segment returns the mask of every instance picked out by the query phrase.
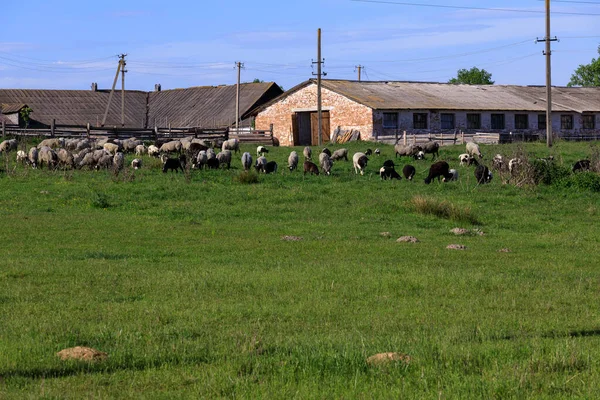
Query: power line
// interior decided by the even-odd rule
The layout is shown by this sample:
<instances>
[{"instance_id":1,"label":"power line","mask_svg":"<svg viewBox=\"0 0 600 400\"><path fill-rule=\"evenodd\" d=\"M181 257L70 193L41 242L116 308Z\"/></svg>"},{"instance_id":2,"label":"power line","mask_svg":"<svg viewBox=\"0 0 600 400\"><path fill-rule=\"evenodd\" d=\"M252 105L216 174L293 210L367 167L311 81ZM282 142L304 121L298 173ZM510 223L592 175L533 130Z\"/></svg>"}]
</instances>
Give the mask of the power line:
<instances>
[{"instance_id":1,"label":"power line","mask_svg":"<svg viewBox=\"0 0 600 400\"><path fill-rule=\"evenodd\" d=\"M473 7L451 5L431 4L401 2L378 0L351 0L349 1L358 2L380 4L399 5L423 7L453 9L470 10L487 11L508 12L521 13L538 14L544 14L545 11L516 9L500 8L495 8ZM569 15L592 16L600 16L600 14L596 13L559 12L553 11L552 14Z\"/></svg>"},{"instance_id":2,"label":"power line","mask_svg":"<svg viewBox=\"0 0 600 400\"><path fill-rule=\"evenodd\" d=\"M579 4L583 4L600 5L600 2L584 1L565 0L552 0L553 2L558 3L568 3ZM536 0L539 1L546 1L544 0Z\"/></svg>"}]
</instances>

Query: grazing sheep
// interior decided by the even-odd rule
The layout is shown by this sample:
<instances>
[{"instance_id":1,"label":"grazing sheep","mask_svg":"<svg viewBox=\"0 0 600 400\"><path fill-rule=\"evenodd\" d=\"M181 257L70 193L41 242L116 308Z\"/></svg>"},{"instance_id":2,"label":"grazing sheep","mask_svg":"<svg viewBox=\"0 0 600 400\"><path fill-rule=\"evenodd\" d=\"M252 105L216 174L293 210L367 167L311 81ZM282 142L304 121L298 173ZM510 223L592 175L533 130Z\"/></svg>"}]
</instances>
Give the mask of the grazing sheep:
<instances>
[{"instance_id":1,"label":"grazing sheep","mask_svg":"<svg viewBox=\"0 0 600 400\"><path fill-rule=\"evenodd\" d=\"M216 157L212 158L208 158L206 162L206 165L208 169L218 169L219 167L219 162Z\"/></svg>"},{"instance_id":2,"label":"grazing sheep","mask_svg":"<svg viewBox=\"0 0 600 400\"><path fill-rule=\"evenodd\" d=\"M267 162L263 171L266 174L272 173L276 173L277 171L278 166L276 162L274 161L271 161Z\"/></svg>"},{"instance_id":3,"label":"grazing sheep","mask_svg":"<svg viewBox=\"0 0 600 400\"><path fill-rule=\"evenodd\" d=\"M397 173L393 167L386 167L384 166L380 168L380 176L382 180L386 180L389 178L390 180L394 179L401 180L401 176Z\"/></svg>"},{"instance_id":4,"label":"grazing sheep","mask_svg":"<svg viewBox=\"0 0 600 400\"><path fill-rule=\"evenodd\" d=\"M236 137L231 139L226 140L222 143L221 150L223 151L227 150L232 151L236 153L240 152L239 145L239 141Z\"/></svg>"},{"instance_id":5,"label":"grazing sheep","mask_svg":"<svg viewBox=\"0 0 600 400\"><path fill-rule=\"evenodd\" d=\"M585 159L577 161L573 166L572 169L573 173L579 172L588 171L591 169L591 161L586 159Z\"/></svg>"},{"instance_id":6,"label":"grazing sheep","mask_svg":"<svg viewBox=\"0 0 600 400\"><path fill-rule=\"evenodd\" d=\"M119 145L112 143L105 143L102 147L113 155L115 155L119 150Z\"/></svg>"},{"instance_id":7,"label":"grazing sheep","mask_svg":"<svg viewBox=\"0 0 600 400\"><path fill-rule=\"evenodd\" d=\"M505 162L504 157L500 154L496 154L493 159L492 162L492 168L499 171L504 169L505 167Z\"/></svg>"},{"instance_id":8,"label":"grazing sheep","mask_svg":"<svg viewBox=\"0 0 600 400\"><path fill-rule=\"evenodd\" d=\"M25 163L27 160L27 154L22 150L18 150L16 156L16 161L19 163Z\"/></svg>"},{"instance_id":9,"label":"grazing sheep","mask_svg":"<svg viewBox=\"0 0 600 400\"><path fill-rule=\"evenodd\" d=\"M296 169L298 164L299 159L298 155L296 151L292 151L289 156L288 159L288 167L290 171L292 171Z\"/></svg>"},{"instance_id":10,"label":"grazing sheep","mask_svg":"<svg viewBox=\"0 0 600 400\"><path fill-rule=\"evenodd\" d=\"M367 156L368 156L372 155L372 151L369 147L365 152L364 154Z\"/></svg>"},{"instance_id":11,"label":"grazing sheep","mask_svg":"<svg viewBox=\"0 0 600 400\"><path fill-rule=\"evenodd\" d=\"M216 154L213 149L214 148L208 148L206 151L207 156L207 160L214 159L216 158Z\"/></svg>"},{"instance_id":12,"label":"grazing sheep","mask_svg":"<svg viewBox=\"0 0 600 400\"><path fill-rule=\"evenodd\" d=\"M121 143L122 145L122 151L127 153L131 152L135 152L137 146L142 145L141 141L134 138L130 138L125 140Z\"/></svg>"},{"instance_id":13,"label":"grazing sheep","mask_svg":"<svg viewBox=\"0 0 600 400\"><path fill-rule=\"evenodd\" d=\"M202 169L207 165L208 158L207 157L207 151L205 150L201 150L203 151L199 151L196 157L196 159L195 168Z\"/></svg>"},{"instance_id":14,"label":"grazing sheep","mask_svg":"<svg viewBox=\"0 0 600 400\"><path fill-rule=\"evenodd\" d=\"M475 170L475 174L476 180L478 184L482 184L489 183L492 179L493 177L487 166L483 165L478 165Z\"/></svg>"},{"instance_id":15,"label":"grazing sheep","mask_svg":"<svg viewBox=\"0 0 600 400\"><path fill-rule=\"evenodd\" d=\"M470 159L472 158L470 154L466 153L465 153L458 155L459 163L460 161L460 166L465 166L469 165Z\"/></svg>"},{"instance_id":16,"label":"grazing sheep","mask_svg":"<svg viewBox=\"0 0 600 400\"><path fill-rule=\"evenodd\" d=\"M319 162L321 167L323 171L326 175L330 175L331 174L331 170L333 163L333 161L331 161L330 157L327 153L323 152L319 154Z\"/></svg>"},{"instance_id":17,"label":"grazing sheep","mask_svg":"<svg viewBox=\"0 0 600 400\"><path fill-rule=\"evenodd\" d=\"M406 179L410 181L412 181L413 178L416 172L416 170L414 166L410 165L405 165L403 169L403 174Z\"/></svg>"},{"instance_id":18,"label":"grazing sheep","mask_svg":"<svg viewBox=\"0 0 600 400\"><path fill-rule=\"evenodd\" d=\"M162 144L159 150L162 153L181 153L182 147L182 142L178 140L173 140L175 141L170 141L166 143Z\"/></svg>"},{"instance_id":19,"label":"grazing sheep","mask_svg":"<svg viewBox=\"0 0 600 400\"><path fill-rule=\"evenodd\" d=\"M131 167L135 170L140 169L142 166L142 159L135 158L137 159L132 160L131 165Z\"/></svg>"},{"instance_id":20,"label":"grazing sheep","mask_svg":"<svg viewBox=\"0 0 600 400\"><path fill-rule=\"evenodd\" d=\"M479 158L483 158L483 156L477 143L472 142L468 142L466 145L466 149L467 153L471 155L473 157L477 156Z\"/></svg>"},{"instance_id":21,"label":"grazing sheep","mask_svg":"<svg viewBox=\"0 0 600 400\"><path fill-rule=\"evenodd\" d=\"M85 149L91 149L93 146L94 145L93 140L89 139L85 138L87 139L82 139L78 141L75 149L73 150L79 152L80 152Z\"/></svg>"},{"instance_id":22,"label":"grazing sheep","mask_svg":"<svg viewBox=\"0 0 600 400\"><path fill-rule=\"evenodd\" d=\"M330 158L332 155L331 151L327 148L323 148L322 153L324 153L328 155Z\"/></svg>"},{"instance_id":23,"label":"grazing sheep","mask_svg":"<svg viewBox=\"0 0 600 400\"><path fill-rule=\"evenodd\" d=\"M87 167L91 169L95 166L97 162L94 158L94 154L93 152L89 152L82 155L82 152L80 152L77 158L79 160L76 165L79 168Z\"/></svg>"},{"instance_id":24,"label":"grazing sheep","mask_svg":"<svg viewBox=\"0 0 600 400\"><path fill-rule=\"evenodd\" d=\"M331 160L333 161L337 161L342 159L342 158L346 161L348 161L348 150L344 148L336 150L335 150L331 156Z\"/></svg>"},{"instance_id":25,"label":"grazing sheep","mask_svg":"<svg viewBox=\"0 0 600 400\"><path fill-rule=\"evenodd\" d=\"M430 168L428 176L424 179L425 184L430 184L432 180L436 178L440 181L440 178L445 178L444 181L448 180L452 177L449 171L450 169L448 163L444 161L438 161L433 164Z\"/></svg>"},{"instance_id":26,"label":"grazing sheep","mask_svg":"<svg viewBox=\"0 0 600 400\"><path fill-rule=\"evenodd\" d=\"M425 158L425 152L423 151L419 151L414 155L414 159L417 160L424 160Z\"/></svg>"},{"instance_id":27,"label":"grazing sheep","mask_svg":"<svg viewBox=\"0 0 600 400\"><path fill-rule=\"evenodd\" d=\"M38 151L37 147L31 147L28 153L28 162L34 169L37 168L38 164Z\"/></svg>"},{"instance_id":28,"label":"grazing sheep","mask_svg":"<svg viewBox=\"0 0 600 400\"><path fill-rule=\"evenodd\" d=\"M451 181L458 181L459 176L459 172L455 169L450 169L449 172L450 176L451 174L450 178L448 178L444 177L443 180L444 182Z\"/></svg>"},{"instance_id":29,"label":"grazing sheep","mask_svg":"<svg viewBox=\"0 0 600 400\"><path fill-rule=\"evenodd\" d=\"M360 174L364 176L364 168L367 166L368 160L367 156L363 153L362 152L358 152L353 155L353 165L355 170L355 174L358 174L359 169L360 170Z\"/></svg>"},{"instance_id":30,"label":"grazing sheep","mask_svg":"<svg viewBox=\"0 0 600 400\"><path fill-rule=\"evenodd\" d=\"M148 153L148 149L145 145L141 144L135 147L135 154L138 156L140 156Z\"/></svg>"},{"instance_id":31,"label":"grazing sheep","mask_svg":"<svg viewBox=\"0 0 600 400\"><path fill-rule=\"evenodd\" d=\"M395 168L396 165L395 164L393 160L387 160L383 162L383 167L388 168Z\"/></svg>"},{"instance_id":32,"label":"grazing sheep","mask_svg":"<svg viewBox=\"0 0 600 400\"><path fill-rule=\"evenodd\" d=\"M38 159L40 170L45 163L49 169L53 169L57 166L58 159L57 153L54 150L47 146L42 146L39 150L38 155Z\"/></svg>"},{"instance_id":33,"label":"grazing sheep","mask_svg":"<svg viewBox=\"0 0 600 400\"><path fill-rule=\"evenodd\" d=\"M380 156L381 152L382 151L378 148L377 147L374 151L374 154L378 156Z\"/></svg>"},{"instance_id":34,"label":"grazing sheep","mask_svg":"<svg viewBox=\"0 0 600 400\"><path fill-rule=\"evenodd\" d=\"M177 173L180 168L182 172L184 172L184 168L179 158L170 158L164 154L160 157L163 163L163 167L162 169L163 173L165 173L169 170L174 171Z\"/></svg>"},{"instance_id":35,"label":"grazing sheep","mask_svg":"<svg viewBox=\"0 0 600 400\"><path fill-rule=\"evenodd\" d=\"M114 156L113 156L109 154L104 154L97 162L95 166L96 170L103 169L101 168L107 169L113 166Z\"/></svg>"},{"instance_id":36,"label":"grazing sheep","mask_svg":"<svg viewBox=\"0 0 600 400\"><path fill-rule=\"evenodd\" d=\"M266 165L267 163L267 159L263 156L259 156L261 157L258 157L255 164L255 168L257 172L265 172Z\"/></svg>"},{"instance_id":37,"label":"grazing sheep","mask_svg":"<svg viewBox=\"0 0 600 400\"><path fill-rule=\"evenodd\" d=\"M312 162L307 160L308 161L305 161L303 165L304 175L306 175L306 173L314 174L315 175L319 175L319 170L317 166L317 165Z\"/></svg>"},{"instance_id":38,"label":"grazing sheep","mask_svg":"<svg viewBox=\"0 0 600 400\"><path fill-rule=\"evenodd\" d=\"M153 145L149 145L151 146L148 146L147 152L149 156L158 158L160 154L160 150L157 146Z\"/></svg>"},{"instance_id":39,"label":"grazing sheep","mask_svg":"<svg viewBox=\"0 0 600 400\"><path fill-rule=\"evenodd\" d=\"M395 156L396 158L405 156L414 158L419 151L423 151L421 147L417 145L411 144L404 146L400 144L396 144L394 148L395 152Z\"/></svg>"},{"instance_id":40,"label":"grazing sheep","mask_svg":"<svg viewBox=\"0 0 600 400\"><path fill-rule=\"evenodd\" d=\"M520 167L523 163L524 162L520 159L518 158L514 158L510 160L508 165L509 169L509 172L513 175L517 173Z\"/></svg>"},{"instance_id":41,"label":"grazing sheep","mask_svg":"<svg viewBox=\"0 0 600 400\"><path fill-rule=\"evenodd\" d=\"M17 149L18 143L16 139L10 139L8 140L4 140L4 141L0 143L0 153L5 152L10 152Z\"/></svg>"},{"instance_id":42,"label":"grazing sheep","mask_svg":"<svg viewBox=\"0 0 600 400\"><path fill-rule=\"evenodd\" d=\"M312 151L310 147L306 146L303 151L303 154L305 158L305 160L311 160L312 156Z\"/></svg>"},{"instance_id":43,"label":"grazing sheep","mask_svg":"<svg viewBox=\"0 0 600 400\"><path fill-rule=\"evenodd\" d=\"M60 148L57 152L58 161L58 165L64 167L70 168L74 168L75 165L74 158L71 152L66 149L62 148Z\"/></svg>"},{"instance_id":44,"label":"grazing sheep","mask_svg":"<svg viewBox=\"0 0 600 400\"><path fill-rule=\"evenodd\" d=\"M113 160L113 166L116 171L119 171L123 169L124 165L124 153L120 152L118 152L114 155Z\"/></svg>"},{"instance_id":45,"label":"grazing sheep","mask_svg":"<svg viewBox=\"0 0 600 400\"><path fill-rule=\"evenodd\" d=\"M269 152L267 148L261 145L260 144L257 148L256 153L257 153L257 157L263 156Z\"/></svg>"},{"instance_id":46,"label":"grazing sheep","mask_svg":"<svg viewBox=\"0 0 600 400\"><path fill-rule=\"evenodd\" d=\"M422 151L426 154L432 154L433 156L432 160L435 160L437 156L438 158L439 156L439 147L440 147L439 143L434 141L430 141L422 145Z\"/></svg>"},{"instance_id":47,"label":"grazing sheep","mask_svg":"<svg viewBox=\"0 0 600 400\"><path fill-rule=\"evenodd\" d=\"M227 169L230 169L231 160L232 158L232 154L230 150L226 150L219 152L216 156L217 160L219 161L219 165L227 165Z\"/></svg>"},{"instance_id":48,"label":"grazing sheep","mask_svg":"<svg viewBox=\"0 0 600 400\"><path fill-rule=\"evenodd\" d=\"M40 142L37 146L40 151L42 147L46 146L52 149L57 148L63 147L65 143L65 139L61 138L48 138L50 139L45 139ZM0 146L0 151L2 151L1 147L1 143Z\"/></svg>"},{"instance_id":49,"label":"grazing sheep","mask_svg":"<svg viewBox=\"0 0 600 400\"><path fill-rule=\"evenodd\" d=\"M251 154L248 152L244 152L241 158L242 165L245 171L247 171L252 167L253 161Z\"/></svg>"}]
</instances>

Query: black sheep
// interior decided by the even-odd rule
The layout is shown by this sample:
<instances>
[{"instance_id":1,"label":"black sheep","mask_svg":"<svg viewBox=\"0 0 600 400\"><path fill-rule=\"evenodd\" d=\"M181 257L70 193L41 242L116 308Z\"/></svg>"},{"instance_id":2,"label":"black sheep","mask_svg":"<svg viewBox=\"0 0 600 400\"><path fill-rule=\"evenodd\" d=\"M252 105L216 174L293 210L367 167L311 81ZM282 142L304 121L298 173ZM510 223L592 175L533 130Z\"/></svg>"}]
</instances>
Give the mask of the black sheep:
<instances>
[{"instance_id":1,"label":"black sheep","mask_svg":"<svg viewBox=\"0 0 600 400\"><path fill-rule=\"evenodd\" d=\"M330 158L332 155L331 151L327 148L324 148L322 151L322 153L324 153L328 155Z\"/></svg>"},{"instance_id":2,"label":"black sheep","mask_svg":"<svg viewBox=\"0 0 600 400\"><path fill-rule=\"evenodd\" d=\"M478 165L474 172L478 184L482 184L489 183L492 179L492 175L487 166L483 165Z\"/></svg>"},{"instance_id":3,"label":"black sheep","mask_svg":"<svg viewBox=\"0 0 600 400\"><path fill-rule=\"evenodd\" d=\"M319 170L317 166L317 165L310 161L305 161L303 165L304 173L305 175L307 172L312 174L319 175Z\"/></svg>"},{"instance_id":4,"label":"black sheep","mask_svg":"<svg viewBox=\"0 0 600 400\"><path fill-rule=\"evenodd\" d=\"M277 170L277 163L274 161L268 161L265 166L264 171L266 174L273 173L275 173Z\"/></svg>"},{"instance_id":5,"label":"black sheep","mask_svg":"<svg viewBox=\"0 0 600 400\"><path fill-rule=\"evenodd\" d=\"M389 178L390 180L394 179L401 180L401 176L397 173L393 167L385 167L385 166L380 169L380 176L382 180L385 180Z\"/></svg>"},{"instance_id":6,"label":"black sheep","mask_svg":"<svg viewBox=\"0 0 600 400\"><path fill-rule=\"evenodd\" d=\"M365 152L365 155L368 156L372 155L372 151L369 147Z\"/></svg>"},{"instance_id":7,"label":"black sheep","mask_svg":"<svg viewBox=\"0 0 600 400\"><path fill-rule=\"evenodd\" d=\"M591 164L590 160L589 160L583 159L585 160L580 160L575 163L572 168L573 173L578 172L586 171L590 170Z\"/></svg>"},{"instance_id":8,"label":"black sheep","mask_svg":"<svg viewBox=\"0 0 600 400\"><path fill-rule=\"evenodd\" d=\"M165 173L169 170L177 172L180 168L183 173L184 171L184 166L185 164L182 165L182 163L180 159L170 158L165 158L167 157L163 158L163 170L162 168L163 173Z\"/></svg>"},{"instance_id":9,"label":"black sheep","mask_svg":"<svg viewBox=\"0 0 600 400\"><path fill-rule=\"evenodd\" d=\"M403 169L403 173L404 177L408 180L412 180L416 172L416 170L414 166L410 165L406 165Z\"/></svg>"},{"instance_id":10,"label":"black sheep","mask_svg":"<svg viewBox=\"0 0 600 400\"><path fill-rule=\"evenodd\" d=\"M424 179L425 184L429 184L433 179L437 178L439 182L442 177L449 181L453 175L449 173L449 164L444 161L439 161L431 165L429 172L429 175Z\"/></svg>"},{"instance_id":11,"label":"black sheep","mask_svg":"<svg viewBox=\"0 0 600 400\"><path fill-rule=\"evenodd\" d=\"M388 168L394 168L396 166L393 161L394 160L387 160L383 162L383 167Z\"/></svg>"},{"instance_id":12,"label":"black sheep","mask_svg":"<svg viewBox=\"0 0 600 400\"><path fill-rule=\"evenodd\" d=\"M215 158L211 158L206 161L206 165L208 169L218 169L220 164L219 165L219 161Z\"/></svg>"}]
</instances>

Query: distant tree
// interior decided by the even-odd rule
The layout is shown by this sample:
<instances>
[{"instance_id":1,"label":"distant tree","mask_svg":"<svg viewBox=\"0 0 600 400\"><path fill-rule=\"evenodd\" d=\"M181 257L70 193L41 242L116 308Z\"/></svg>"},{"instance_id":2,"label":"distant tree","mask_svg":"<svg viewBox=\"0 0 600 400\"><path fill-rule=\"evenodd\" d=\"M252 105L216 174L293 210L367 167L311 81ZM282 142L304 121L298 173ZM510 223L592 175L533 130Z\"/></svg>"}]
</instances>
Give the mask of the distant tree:
<instances>
[{"instance_id":1,"label":"distant tree","mask_svg":"<svg viewBox=\"0 0 600 400\"><path fill-rule=\"evenodd\" d=\"M20 111L20 115L22 120L24 124L24 127L27 128L29 127L30 119L30 114L31 114L33 110L30 107L26 106L27 107L23 107Z\"/></svg>"},{"instance_id":2,"label":"distant tree","mask_svg":"<svg viewBox=\"0 0 600 400\"><path fill-rule=\"evenodd\" d=\"M465 69L460 69L457 73L457 77L449 80L448 83L455 84L485 85L491 85L495 82L491 80L492 74L482 69L481 70L476 67L474 67L469 70Z\"/></svg>"},{"instance_id":3,"label":"distant tree","mask_svg":"<svg viewBox=\"0 0 600 400\"><path fill-rule=\"evenodd\" d=\"M257 78L255 78L252 83L264 83L264 81Z\"/></svg>"},{"instance_id":4,"label":"distant tree","mask_svg":"<svg viewBox=\"0 0 600 400\"><path fill-rule=\"evenodd\" d=\"M578 67L572 75L570 81L570 82L566 85L570 87L575 86L600 86L600 56L599 58L591 60L590 64L584 65L583 64ZM600 55L600 45L597 50Z\"/></svg>"}]
</instances>

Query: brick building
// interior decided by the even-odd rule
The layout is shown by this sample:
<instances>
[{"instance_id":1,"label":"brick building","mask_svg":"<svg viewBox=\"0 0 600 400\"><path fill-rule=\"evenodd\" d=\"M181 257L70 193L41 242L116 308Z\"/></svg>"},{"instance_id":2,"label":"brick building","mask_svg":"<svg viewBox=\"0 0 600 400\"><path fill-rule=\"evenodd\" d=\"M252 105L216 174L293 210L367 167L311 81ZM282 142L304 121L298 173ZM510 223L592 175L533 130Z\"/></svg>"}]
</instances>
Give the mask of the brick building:
<instances>
[{"instance_id":1,"label":"brick building","mask_svg":"<svg viewBox=\"0 0 600 400\"><path fill-rule=\"evenodd\" d=\"M374 140L381 136L394 135L398 132L421 133L453 132L459 130L469 133L482 132L513 132L526 135L545 134L546 117L545 86L487 85L456 85L443 83L322 80L322 109L323 141L327 142L336 129L361 131L361 140ZM316 80L312 79L298 85L254 111L256 129L268 129L272 123L274 134L282 145L317 145L317 91ZM553 87L553 109L552 122L553 130L557 135L600 134L600 87Z\"/></svg>"}]
</instances>

